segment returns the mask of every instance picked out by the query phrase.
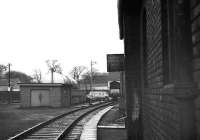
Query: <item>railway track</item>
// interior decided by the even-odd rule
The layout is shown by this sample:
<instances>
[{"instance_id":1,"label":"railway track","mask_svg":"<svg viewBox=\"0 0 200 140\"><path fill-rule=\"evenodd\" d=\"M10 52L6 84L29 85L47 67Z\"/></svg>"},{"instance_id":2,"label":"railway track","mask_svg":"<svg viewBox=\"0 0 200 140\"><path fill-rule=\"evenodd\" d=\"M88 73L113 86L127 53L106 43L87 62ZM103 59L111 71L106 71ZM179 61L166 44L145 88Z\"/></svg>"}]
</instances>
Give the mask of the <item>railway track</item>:
<instances>
[{"instance_id":1,"label":"railway track","mask_svg":"<svg viewBox=\"0 0 200 140\"><path fill-rule=\"evenodd\" d=\"M101 108L100 108L96 110L91 112L91 113L88 114L77 122L74 126L75 127L72 127L69 131L69 133L65 134L65 137L64 135L63 140L76 140L80 139L81 133L82 135L82 131L83 129L85 124L96 114L101 110L103 109Z\"/></svg>"},{"instance_id":2,"label":"railway track","mask_svg":"<svg viewBox=\"0 0 200 140\"><path fill-rule=\"evenodd\" d=\"M10 140L36 140L38 139L43 140L41 139L48 140L62 140L60 139L71 140L76 138L81 134L81 130L84 123L85 122L90 118L92 114L91 112L94 112L101 108L110 104L112 103L102 103L104 104L100 104L88 107L83 107L72 111L54 118L50 120L33 127L9 139ZM74 135L77 134L76 136Z\"/></svg>"}]
</instances>

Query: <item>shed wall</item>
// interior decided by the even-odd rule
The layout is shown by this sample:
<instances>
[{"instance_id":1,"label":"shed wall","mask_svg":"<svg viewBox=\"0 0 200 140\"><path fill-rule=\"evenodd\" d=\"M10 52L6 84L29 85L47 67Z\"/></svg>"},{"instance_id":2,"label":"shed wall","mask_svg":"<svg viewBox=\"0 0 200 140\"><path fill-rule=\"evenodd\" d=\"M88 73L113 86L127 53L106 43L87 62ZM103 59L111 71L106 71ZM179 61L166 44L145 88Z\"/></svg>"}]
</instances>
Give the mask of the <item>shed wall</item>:
<instances>
[{"instance_id":1,"label":"shed wall","mask_svg":"<svg viewBox=\"0 0 200 140\"><path fill-rule=\"evenodd\" d=\"M71 92L71 104L77 104L82 103L86 101L86 91L84 90L80 90L72 89Z\"/></svg>"},{"instance_id":2,"label":"shed wall","mask_svg":"<svg viewBox=\"0 0 200 140\"><path fill-rule=\"evenodd\" d=\"M31 106L30 102L31 103L30 88L26 87L22 87L24 88L21 88L21 107L24 107L22 108L26 107L30 107Z\"/></svg>"},{"instance_id":3,"label":"shed wall","mask_svg":"<svg viewBox=\"0 0 200 140\"><path fill-rule=\"evenodd\" d=\"M50 106L55 107L60 107L62 105L61 96L61 87L50 87Z\"/></svg>"},{"instance_id":4,"label":"shed wall","mask_svg":"<svg viewBox=\"0 0 200 140\"><path fill-rule=\"evenodd\" d=\"M49 95L50 101L49 106L52 107L60 107L69 106L70 104L70 90L62 86L55 87L54 85L53 87L47 86L21 86L21 107L31 107L31 91L34 90L49 90Z\"/></svg>"}]
</instances>

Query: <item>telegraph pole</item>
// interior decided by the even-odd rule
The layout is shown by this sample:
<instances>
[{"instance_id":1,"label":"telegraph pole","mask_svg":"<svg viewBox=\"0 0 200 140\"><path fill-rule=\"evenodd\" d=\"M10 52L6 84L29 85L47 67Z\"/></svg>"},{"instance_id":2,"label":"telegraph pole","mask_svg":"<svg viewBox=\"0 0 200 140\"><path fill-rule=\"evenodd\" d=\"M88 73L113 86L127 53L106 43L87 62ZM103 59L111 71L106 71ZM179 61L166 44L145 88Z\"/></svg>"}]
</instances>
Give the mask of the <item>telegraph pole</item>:
<instances>
[{"instance_id":1,"label":"telegraph pole","mask_svg":"<svg viewBox=\"0 0 200 140\"><path fill-rule=\"evenodd\" d=\"M93 68L92 67L95 63L96 65L96 62L91 60L91 72L90 85L90 90L92 90L93 78Z\"/></svg>"},{"instance_id":2,"label":"telegraph pole","mask_svg":"<svg viewBox=\"0 0 200 140\"><path fill-rule=\"evenodd\" d=\"M8 98L9 105L11 102L11 82L10 78L11 80L10 69L11 64L9 62L8 64L8 92L9 96L8 94L9 100Z\"/></svg>"},{"instance_id":3,"label":"telegraph pole","mask_svg":"<svg viewBox=\"0 0 200 140\"><path fill-rule=\"evenodd\" d=\"M11 79L10 74L10 64L11 66L10 62L8 65L8 72L9 70L8 79L9 77L8 81L9 79L8 83L9 87L8 85L9 89L10 92L10 77Z\"/></svg>"},{"instance_id":4,"label":"telegraph pole","mask_svg":"<svg viewBox=\"0 0 200 140\"><path fill-rule=\"evenodd\" d=\"M54 70L55 69L51 68L51 81L52 85L54 83L53 74Z\"/></svg>"}]
</instances>

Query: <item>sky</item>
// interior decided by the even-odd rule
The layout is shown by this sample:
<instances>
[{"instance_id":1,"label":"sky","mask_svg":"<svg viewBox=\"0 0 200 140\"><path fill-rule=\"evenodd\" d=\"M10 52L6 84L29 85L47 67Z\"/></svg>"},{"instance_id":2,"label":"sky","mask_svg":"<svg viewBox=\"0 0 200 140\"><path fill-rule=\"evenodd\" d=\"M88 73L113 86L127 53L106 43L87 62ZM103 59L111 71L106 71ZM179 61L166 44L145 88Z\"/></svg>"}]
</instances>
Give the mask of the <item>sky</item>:
<instances>
[{"instance_id":1,"label":"sky","mask_svg":"<svg viewBox=\"0 0 200 140\"><path fill-rule=\"evenodd\" d=\"M12 63L11 70L20 71L32 76L34 69L41 69L44 80L50 80L50 74L48 71L45 61L56 59L61 65L64 75L68 75L68 74L74 66L84 65L85 66L90 67L90 61L92 60L98 62L93 66L101 72L106 72L106 54L112 54L123 53L123 41L119 40L119 34L117 14L117 0L0 0L0 46L1 50L0 59L0 64Z\"/></svg>"}]
</instances>

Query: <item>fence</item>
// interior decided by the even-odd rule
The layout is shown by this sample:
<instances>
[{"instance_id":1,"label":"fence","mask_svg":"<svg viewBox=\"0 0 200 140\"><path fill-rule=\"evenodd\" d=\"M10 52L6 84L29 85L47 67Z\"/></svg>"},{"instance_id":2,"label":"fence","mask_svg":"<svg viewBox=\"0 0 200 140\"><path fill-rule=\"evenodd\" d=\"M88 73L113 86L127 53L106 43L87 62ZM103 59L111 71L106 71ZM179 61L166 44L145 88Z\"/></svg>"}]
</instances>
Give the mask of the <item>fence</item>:
<instances>
[{"instance_id":1,"label":"fence","mask_svg":"<svg viewBox=\"0 0 200 140\"><path fill-rule=\"evenodd\" d=\"M0 102L1 104L12 103L20 103L20 92L18 91L10 91L12 92L4 91L0 91Z\"/></svg>"}]
</instances>

